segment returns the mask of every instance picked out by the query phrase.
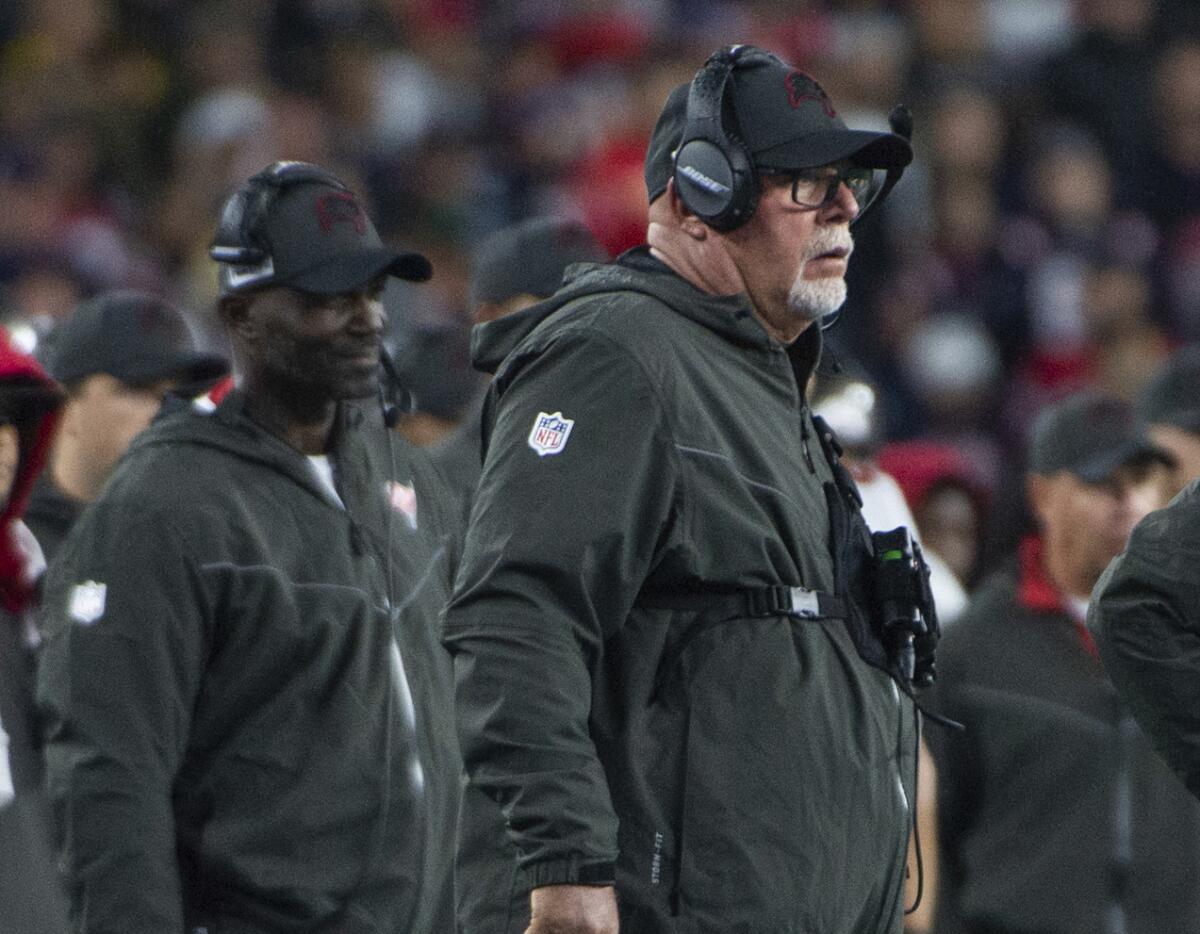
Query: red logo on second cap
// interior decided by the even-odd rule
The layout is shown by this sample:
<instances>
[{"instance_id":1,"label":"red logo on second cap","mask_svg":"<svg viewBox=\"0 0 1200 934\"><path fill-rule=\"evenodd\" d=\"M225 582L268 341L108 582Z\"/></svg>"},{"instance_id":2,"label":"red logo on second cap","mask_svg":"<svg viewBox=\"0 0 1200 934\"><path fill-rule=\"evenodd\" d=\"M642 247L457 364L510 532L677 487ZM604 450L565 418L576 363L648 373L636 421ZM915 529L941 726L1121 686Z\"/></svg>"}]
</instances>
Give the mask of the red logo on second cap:
<instances>
[{"instance_id":1,"label":"red logo on second cap","mask_svg":"<svg viewBox=\"0 0 1200 934\"><path fill-rule=\"evenodd\" d=\"M316 212L321 230L327 234L337 223L348 223L352 225L359 236L365 235L367 227L365 216L353 196L346 192L333 192L321 196L316 203Z\"/></svg>"},{"instance_id":2,"label":"red logo on second cap","mask_svg":"<svg viewBox=\"0 0 1200 934\"><path fill-rule=\"evenodd\" d=\"M790 105L794 109L799 107L807 101L815 101L821 104L823 110L830 119L834 119L837 115L830 99L822 87L813 78L798 70L789 73L786 79L786 83Z\"/></svg>"}]
</instances>

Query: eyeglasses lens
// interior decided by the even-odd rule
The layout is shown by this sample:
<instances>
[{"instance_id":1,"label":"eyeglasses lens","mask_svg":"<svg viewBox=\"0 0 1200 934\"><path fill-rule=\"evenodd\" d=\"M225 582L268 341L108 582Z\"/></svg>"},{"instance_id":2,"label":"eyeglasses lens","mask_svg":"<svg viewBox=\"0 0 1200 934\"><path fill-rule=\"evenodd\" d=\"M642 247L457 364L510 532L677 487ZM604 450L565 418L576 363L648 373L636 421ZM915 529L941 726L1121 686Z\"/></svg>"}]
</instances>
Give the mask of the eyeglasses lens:
<instances>
[{"instance_id":1,"label":"eyeglasses lens","mask_svg":"<svg viewBox=\"0 0 1200 934\"><path fill-rule=\"evenodd\" d=\"M855 167L841 170L835 173L824 172L816 173L799 173L793 176L792 195L793 201L800 206L814 209L824 206L835 199L841 183L845 183L854 197L861 212L872 196L874 173L872 169Z\"/></svg>"}]
</instances>

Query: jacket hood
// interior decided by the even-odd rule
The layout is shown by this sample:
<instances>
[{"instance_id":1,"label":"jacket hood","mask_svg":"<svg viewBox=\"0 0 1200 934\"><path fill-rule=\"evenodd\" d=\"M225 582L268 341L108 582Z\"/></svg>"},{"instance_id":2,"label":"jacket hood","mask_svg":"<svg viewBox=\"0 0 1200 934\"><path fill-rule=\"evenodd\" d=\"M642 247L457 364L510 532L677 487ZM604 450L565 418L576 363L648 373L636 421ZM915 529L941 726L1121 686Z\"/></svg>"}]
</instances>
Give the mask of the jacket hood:
<instances>
[{"instance_id":1,"label":"jacket hood","mask_svg":"<svg viewBox=\"0 0 1200 934\"><path fill-rule=\"evenodd\" d=\"M523 340L567 304L581 297L609 292L633 291L651 296L685 317L737 344L764 349L778 345L767 333L753 313L747 295L717 296L700 290L651 255L646 245L628 251L609 264L580 263L570 266L563 287L547 299L520 311L475 327L472 332L471 350L473 366L484 372L494 373L506 356ZM789 349L789 354L808 372L815 366L821 345L820 328L810 326Z\"/></svg>"},{"instance_id":2,"label":"jacket hood","mask_svg":"<svg viewBox=\"0 0 1200 934\"><path fill-rule=\"evenodd\" d=\"M45 465L57 426L63 399L61 389L44 372L34 359L13 347L6 333L0 328L0 406L6 419L17 426L19 434L19 457L16 474L0 515L0 603L11 612L18 612L28 605L34 590L30 569L31 554L21 543L15 526L24 513L36 479Z\"/></svg>"},{"instance_id":3,"label":"jacket hood","mask_svg":"<svg viewBox=\"0 0 1200 934\"><path fill-rule=\"evenodd\" d=\"M255 462L288 476L323 499L329 499L329 494L316 479L305 456L261 427L244 413L245 397L241 390L233 389L226 392L215 409L198 406L190 400L171 399L171 404L148 429L136 437L127 456L158 447L188 444L218 449L241 459ZM358 424L372 415L367 409L371 403L365 400L362 404L347 402L339 405L333 431L331 450L338 446L338 438L345 427Z\"/></svg>"}]
</instances>

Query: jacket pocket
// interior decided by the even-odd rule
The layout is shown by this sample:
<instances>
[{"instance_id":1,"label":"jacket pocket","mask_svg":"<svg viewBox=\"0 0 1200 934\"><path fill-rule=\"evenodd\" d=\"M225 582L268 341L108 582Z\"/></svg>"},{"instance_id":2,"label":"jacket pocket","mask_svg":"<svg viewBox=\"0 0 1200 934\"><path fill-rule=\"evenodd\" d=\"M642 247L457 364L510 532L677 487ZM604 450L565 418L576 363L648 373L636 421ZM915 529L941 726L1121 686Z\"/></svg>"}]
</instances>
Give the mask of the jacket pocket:
<instances>
[{"instance_id":1,"label":"jacket pocket","mask_svg":"<svg viewBox=\"0 0 1200 934\"><path fill-rule=\"evenodd\" d=\"M762 718L776 719L751 701L742 704L740 697L752 683L763 689L772 681L780 699L792 692L778 678L795 685L795 662L768 671L765 661L782 653L795 660L790 633L793 623L780 617L716 619L699 615L674 643L675 649L660 670L657 691L649 709L643 755L646 805L630 820L622 814L622 854L628 853L646 903L660 912L655 926L641 918L637 930L691 931L704 917L718 929L725 919L713 907L724 902L745 902L748 879L743 870L759 861L746 858L759 839L745 824L746 816L773 808L770 785L788 770L791 741L771 727L764 731ZM741 771L742 779L729 780L731 771ZM781 873L784 862L774 861Z\"/></svg>"},{"instance_id":2,"label":"jacket pocket","mask_svg":"<svg viewBox=\"0 0 1200 934\"><path fill-rule=\"evenodd\" d=\"M717 623L697 618L662 674L635 761L644 762L642 801L622 811L622 857L631 867L640 896L629 900L659 909L658 927L646 922L637 931L837 931L832 920L860 910L864 895L891 866L894 853L870 817L895 808L895 717L882 715L896 703L881 676L863 668L837 622L737 616ZM904 834L904 820L898 820L894 833Z\"/></svg>"},{"instance_id":3,"label":"jacket pocket","mask_svg":"<svg viewBox=\"0 0 1200 934\"><path fill-rule=\"evenodd\" d=\"M675 930L670 920L678 911L680 862L686 831L685 807L688 779L688 748L691 716L688 677L694 655L705 648L703 635L715 626L714 620L702 614L683 612L675 614L651 684L648 700L627 756L632 767L625 776L613 775L611 780L628 785L613 788L620 812L618 881L622 929L653 932Z\"/></svg>"}]
</instances>

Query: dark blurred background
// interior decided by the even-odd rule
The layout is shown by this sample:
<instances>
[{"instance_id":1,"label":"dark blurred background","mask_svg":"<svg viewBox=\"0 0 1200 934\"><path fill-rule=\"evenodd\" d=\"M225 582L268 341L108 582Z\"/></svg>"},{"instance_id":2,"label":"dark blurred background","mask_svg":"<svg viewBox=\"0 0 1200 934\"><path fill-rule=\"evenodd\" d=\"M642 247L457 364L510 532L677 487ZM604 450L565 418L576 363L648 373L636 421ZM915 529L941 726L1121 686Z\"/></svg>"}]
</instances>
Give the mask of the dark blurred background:
<instances>
[{"instance_id":1,"label":"dark blurred background","mask_svg":"<svg viewBox=\"0 0 1200 934\"><path fill-rule=\"evenodd\" d=\"M709 0L434 0L5 0L0 6L0 313L27 349L84 296L119 285L159 291L188 309L206 342L221 345L212 315L216 273L205 252L219 204L236 182L279 157L328 165L364 194L384 236L427 252L437 270L432 284L389 291L398 353L419 336L465 328L469 258L485 234L533 214L581 218L613 254L642 240L646 213L641 162L649 129L669 88L690 78L715 47L737 41L763 45L820 78L849 125L884 128L891 105L905 101L915 114L917 161L884 209L858 229L848 306L830 335L835 355L855 362L877 387L885 440L926 439L953 444L989 489L1010 469L1030 417L1045 401L1087 384L1133 399L1166 353L1200 336L1200 5L1193 0L758 0L738 3ZM465 381L464 363L420 369L413 379Z\"/></svg>"}]
</instances>

